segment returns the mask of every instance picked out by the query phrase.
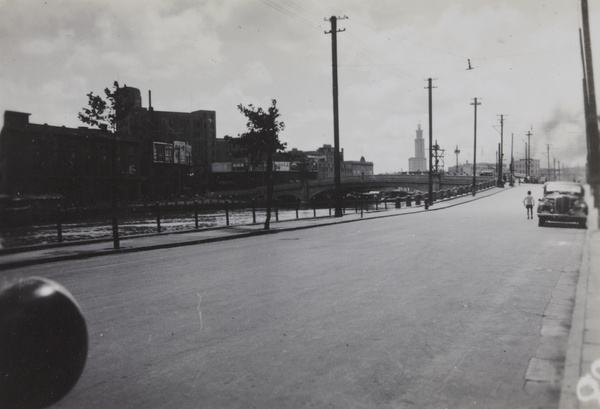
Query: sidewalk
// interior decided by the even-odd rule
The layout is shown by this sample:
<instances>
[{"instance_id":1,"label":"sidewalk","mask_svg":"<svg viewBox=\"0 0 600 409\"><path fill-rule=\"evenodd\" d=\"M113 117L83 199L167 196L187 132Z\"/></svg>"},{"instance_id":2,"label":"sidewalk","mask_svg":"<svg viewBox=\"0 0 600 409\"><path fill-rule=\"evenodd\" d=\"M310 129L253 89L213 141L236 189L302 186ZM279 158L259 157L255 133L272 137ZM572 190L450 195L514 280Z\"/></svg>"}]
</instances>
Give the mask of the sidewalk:
<instances>
[{"instance_id":1,"label":"sidewalk","mask_svg":"<svg viewBox=\"0 0 600 409\"><path fill-rule=\"evenodd\" d=\"M559 409L577 409L600 408L600 231L598 227L598 206L592 206L593 200L589 193L586 199L591 209L588 218L588 228L585 239L581 266L567 348ZM598 367L594 370L591 365L598 361Z\"/></svg>"},{"instance_id":2,"label":"sidewalk","mask_svg":"<svg viewBox=\"0 0 600 409\"><path fill-rule=\"evenodd\" d=\"M125 236L120 239L120 249L114 248L112 239L108 239L73 242L66 242L49 245L44 245L15 249L3 249L0 253L0 271L30 265L107 255L199 244L259 235L310 228L341 223L355 222L368 219L398 216L420 212L435 211L479 199L502 192L502 188L492 188L487 190L477 192L476 197L469 194L436 201L427 211L423 205L384 210L364 212L361 219L361 213L349 208L344 216L340 218L332 217L321 217L276 221L272 214L270 230L264 230L264 223L225 226L216 228L194 230L179 232L148 234L135 236Z\"/></svg>"}]
</instances>

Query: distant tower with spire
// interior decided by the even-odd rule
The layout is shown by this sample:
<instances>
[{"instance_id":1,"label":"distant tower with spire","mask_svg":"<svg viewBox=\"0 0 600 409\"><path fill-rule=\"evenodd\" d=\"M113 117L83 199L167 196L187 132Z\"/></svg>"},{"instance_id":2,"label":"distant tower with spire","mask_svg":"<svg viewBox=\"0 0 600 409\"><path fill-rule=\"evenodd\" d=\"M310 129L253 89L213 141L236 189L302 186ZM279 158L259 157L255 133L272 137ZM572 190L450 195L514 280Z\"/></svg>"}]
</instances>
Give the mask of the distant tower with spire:
<instances>
[{"instance_id":1,"label":"distant tower with spire","mask_svg":"<svg viewBox=\"0 0 600 409\"><path fill-rule=\"evenodd\" d=\"M423 138L423 132L420 123L416 131L415 146L415 157L409 158L409 172L422 172L427 171L427 160L425 156L425 142Z\"/></svg>"}]
</instances>

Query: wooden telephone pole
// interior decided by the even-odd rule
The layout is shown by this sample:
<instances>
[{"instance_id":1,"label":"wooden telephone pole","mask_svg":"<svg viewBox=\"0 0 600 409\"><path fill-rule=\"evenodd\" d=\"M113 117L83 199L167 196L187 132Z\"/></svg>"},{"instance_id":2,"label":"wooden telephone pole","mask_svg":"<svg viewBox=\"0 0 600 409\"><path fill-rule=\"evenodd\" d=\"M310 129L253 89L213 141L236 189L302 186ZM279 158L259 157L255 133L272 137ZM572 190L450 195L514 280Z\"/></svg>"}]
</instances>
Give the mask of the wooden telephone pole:
<instances>
[{"instance_id":1,"label":"wooden telephone pole","mask_svg":"<svg viewBox=\"0 0 600 409\"><path fill-rule=\"evenodd\" d=\"M503 129L504 115L500 114L501 131L500 132L501 136L501 140L499 150L499 156L498 160L499 164L498 178L497 185L498 187L502 187L504 186L503 175L503 155L504 157L503 150Z\"/></svg>"},{"instance_id":2,"label":"wooden telephone pole","mask_svg":"<svg viewBox=\"0 0 600 409\"><path fill-rule=\"evenodd\" d=\"M429 85L425 88L428 89L429 101L428 105L429 107L429 176L428 195L428 199L425 204L427 208L433 204L433 155L432 148L433 150L432 131L432 88L437 88L432 86L432 78L427 79Z\"/></svg>"},{"instance_id":3,"label":"wooden telephone pole","mask_svg":"<svg viewBox=\"0 0 600 409\"><path fill-rule=\"evenodd\" d=\"M337 27L337 23L338 17L332 16L329 20L331 24L331 30L325 34L332 34L332 64L333 86L333 102L334 124L334 193L335 217L343 217L342 205L341 184L341 164L339 140L339 122L338 99L338 84L337 61L337 32L342 32L346 29L338 30ZM338 19L348 19L344 16Z\"/></svg>"},{"instance_id":4,"label":"wooden telephone pole","mask_svg":"<svg viewBox=\"0 0 600 409\"><path fill-rule=\"evenodd\" d=\"M532 135L531 130L527 132L528 141L526 151L526 177L530 183L531 181L531 174L530 176L531 170L531 147L530 143L531 135Z\"/></svg>"},{"instance_id":5,"label":"wooden telephone pole","mask_svg":"<svg viewBox=\"0 0 600 409\"><path fill-rule=\"evenodd\" d=\"M514 185L514 134L511 134L511 153L510 172L510 176L511 174L510 181L510 186L513 187Z\"/></svg>"},{"instance_id":6,"label":"wooden telephone pole","mask_svg":"<svg viewBox=\"0 0 600 409\"><path fill-rule=\"evenodd\" d=\"M584 99L586 118L586 130L588 145L588 170L589 182L592 188L596 204L600 203L600 131L598 127L598 121L592 55L592 51L590 34L588 4L587 0L581 0L582 12L583 36L582 40L583 44L582 48L584 67Z\"/></svg>"},{"instance_id":7,"label":"wooden telephone pole","mask_svg":"<svg viewBox=\"0 0 600 409\"><path fill-rule=\"evenodd\" d=\"M477 98L474 98L474 102L471 103L471 105L474 105L474 141L473 164L473 178L472 195L475 196L476 194L476 160L477 138L477 106L482 104L477 102Z\"/></svg>"}]
</instances>

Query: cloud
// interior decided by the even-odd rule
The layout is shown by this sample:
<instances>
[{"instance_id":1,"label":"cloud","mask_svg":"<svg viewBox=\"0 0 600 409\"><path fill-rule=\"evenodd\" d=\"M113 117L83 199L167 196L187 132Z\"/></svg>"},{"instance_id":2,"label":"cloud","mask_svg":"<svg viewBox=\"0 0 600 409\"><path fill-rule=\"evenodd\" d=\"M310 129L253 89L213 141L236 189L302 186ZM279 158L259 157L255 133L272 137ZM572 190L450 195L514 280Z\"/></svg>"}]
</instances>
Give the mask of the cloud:
<instances>
[{"instance_id":1,"label":"cloud","mask_svg":"<svg viewBox=\"0 0 600 409\"><path fill-rule=\"evenodd\" d=\"M282 136L290 147L310 150L333 142L332 71L330 23L326 19L333 15L350 17L339 22L338 48L341 144L347 159L357 159L363 154L380 172L406 169L414 150L414 132L419 122L428 135L428 105L427 78L434 78L433 101L433 132L440 145L450 151L459 145L462 163L472 152L474 125L472 99L478 97L478 145L484 153L480 160L494 161L499 135L499 114L505 114L505 152L512 133L518 145L533 126L532 146L540 156L549 142L557 156L574 164L584 164L581 82L578 30L580 15L577 4L556 0L540 2L463 0L452 2L428 0L333 0L329 1L185 0L74 1L0 0L0 71L0 108L32 112L32 121L78 127L77 113L87 102L87 92L99 93L115 80L140 89L143 97L151 89L155 109L175 111L216 110L218 137L244 132L245 120L236 108L239 103L268 106L275 97L287 127ZM600 11L592 7L590 21L597 21ZM467 71L467 59L476 69ZM592 44L600 44L597 32Z\"/></svg>"}]
</instances>

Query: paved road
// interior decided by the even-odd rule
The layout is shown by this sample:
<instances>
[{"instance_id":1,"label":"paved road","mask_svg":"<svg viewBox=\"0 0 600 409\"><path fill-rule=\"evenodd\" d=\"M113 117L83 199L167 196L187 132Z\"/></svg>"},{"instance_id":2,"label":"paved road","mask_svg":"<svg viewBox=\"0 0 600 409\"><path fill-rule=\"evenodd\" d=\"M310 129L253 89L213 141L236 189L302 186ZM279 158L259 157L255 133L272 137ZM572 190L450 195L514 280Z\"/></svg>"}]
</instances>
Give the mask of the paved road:
<instances>
[{"instance_id":1,"label":"paved road","mask_svg":"<svg viewBox=\"0 0 600 409\"><path fill-rule=\"evenodd\" d=\"M528 185L469 203L437 211L434 207L427 212L201 245L34 266L2 273L9 280L19 276L42 275L61 282L78 298L89 324L90 348L86 370L74 390L56 408L88 408L375 408L546 408L557 407L562 365L585 231L577 228L537 227L537 220L527 220L521 202ZM534 195L541 196L541 188L534 185Z\"/></svg>"}]
</instances>

